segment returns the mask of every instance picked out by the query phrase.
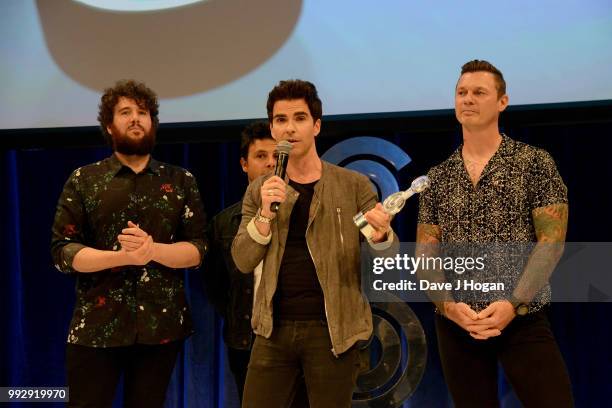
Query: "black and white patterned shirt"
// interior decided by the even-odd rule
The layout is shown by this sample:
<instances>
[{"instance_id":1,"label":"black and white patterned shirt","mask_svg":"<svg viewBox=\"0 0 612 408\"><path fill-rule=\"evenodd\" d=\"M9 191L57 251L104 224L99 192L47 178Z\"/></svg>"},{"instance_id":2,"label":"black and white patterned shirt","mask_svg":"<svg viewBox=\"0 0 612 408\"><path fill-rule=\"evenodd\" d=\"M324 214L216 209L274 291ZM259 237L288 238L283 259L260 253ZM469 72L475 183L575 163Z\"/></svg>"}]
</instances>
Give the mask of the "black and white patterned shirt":
<instances>
[{"instance_id":1,"label":"black and white patterned shirt","mask_svg":"<svg viewBox=\"0 0 612 408\"><path fill-rule=\"evenodd\" d=\"M431 188L420 194L418 223L439 225L442 243L487 245L505 243L526 248L527 244L537 241L532 215L534 209L554 204L567 203L567 190L551 156L545 151L502 135L502 141L497 151L486 165L476 186L472 182L464 164L461 146L444 162L432 168L428 174L431 181ZM513 267L507 268L490 260L487 270L488 277L506 283L511 291L522 274L522 268ZM477 294L463 293L457 301L464 301L476 309L483 309L490 302L500 298L499 294ZM547 284L533 299L531 311L535 311L550 301L550 288Z\"/></svg>"}]
</instances>

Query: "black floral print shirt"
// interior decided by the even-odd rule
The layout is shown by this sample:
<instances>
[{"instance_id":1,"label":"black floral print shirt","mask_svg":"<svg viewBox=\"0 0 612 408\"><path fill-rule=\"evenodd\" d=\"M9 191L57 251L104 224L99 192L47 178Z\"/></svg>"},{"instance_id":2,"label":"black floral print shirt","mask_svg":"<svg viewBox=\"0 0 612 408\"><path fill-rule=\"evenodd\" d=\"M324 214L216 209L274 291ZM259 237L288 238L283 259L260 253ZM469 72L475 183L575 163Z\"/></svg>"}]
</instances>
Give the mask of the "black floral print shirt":
<instances>
[{"instance_id":1,"label":"black floral print shirt","mask_svg":"<svg viewBox=\"0 0 612 408\"><path fill-rule=\"evenodd\" d=\"M142 266L120 267L93 273L78 273L71 267L75 254L84 247L117 251L120 247L117 237L127 225L128 220L136 223L158 243L190 242L199 250L201 259L207 249L204 237L205 217L196 181L192 174L182 168L158 162L151 158L146 168L138 175L122 163L113 155L105 160L76 169L68 179L59 200L52 230L51 252L56 268L62 272L76 274L76 303L68 335L68 343L97 347L110 347L137 344L161 344L183 338L192 333L192 324L184 291L184 270L169 268L155 262Z\"/></svg>"},{"instance_id":2,"label":"black floral print shirt","mask_svg":"<svg viewBox=\"0 0 612 408\"><path fill-rule=\"evenodd\" d=\"M554 160L545 150L531 146L502 135L502 141L497 151L486 165L476 186L472 182L464 164L460 146L447 160L431 169L428 174L432 186L420 195L418 223L440 226L442 243L453 244L460 251L471 250L490 251L485 279L506 284L507 291L504 296L511 293L522 273L519 261L507 262L503 259L510 253L522 252L520 259L525 260L532 243L537 241L532 215L534 209L555 204L567 203L567 189L557 170ZM497 293L472 293L462 293L462 299L455 299L469 304L476 310L480 310L501 296ZM547 284L533 299L530 311L535 311L550 301L550 288Z\"/></svg>"}]
</instances>

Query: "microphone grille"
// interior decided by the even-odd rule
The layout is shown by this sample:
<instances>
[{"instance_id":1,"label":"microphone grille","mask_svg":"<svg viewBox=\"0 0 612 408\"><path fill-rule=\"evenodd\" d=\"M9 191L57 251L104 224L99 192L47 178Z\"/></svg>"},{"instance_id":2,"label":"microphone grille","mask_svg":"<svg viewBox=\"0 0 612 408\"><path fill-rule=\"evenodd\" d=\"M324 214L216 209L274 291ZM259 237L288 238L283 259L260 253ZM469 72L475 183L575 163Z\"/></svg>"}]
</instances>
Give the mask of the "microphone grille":
<instances>
[{"instance_id":1,"label":"microphone grille","mask_svg":"<svg viewBox=\"0 0 612 408\"><path fill-rule=\"evenodd\" d=\"M285 140L283 140L278 143L276 147L276 151L279 155L283 153L288 155L290 152L292 148L292 144L289 142Z\"/></svg>"}]
</instances>

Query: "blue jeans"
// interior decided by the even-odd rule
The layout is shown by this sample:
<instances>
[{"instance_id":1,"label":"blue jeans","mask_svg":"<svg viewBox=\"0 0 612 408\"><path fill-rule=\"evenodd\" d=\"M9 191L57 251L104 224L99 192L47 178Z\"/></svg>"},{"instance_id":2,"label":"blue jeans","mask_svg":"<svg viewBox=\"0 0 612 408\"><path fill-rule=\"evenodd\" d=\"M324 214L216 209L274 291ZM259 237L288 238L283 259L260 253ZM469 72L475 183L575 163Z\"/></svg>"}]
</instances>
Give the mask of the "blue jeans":
<instances>
[{"instance_id":1,"label":"blue jeans","mask_svg":"<svg viewBox=\"0 0 612 408\"><path fill-rule=\"evenodd\" d=\"M295 392L298 377L303 371L310 407L314 408L325 407L350 407L352 396L360 366L359 354L355 347L336 357L331 352L332 347L326 322L317 321L286 321L276 322L272 335L269 339L257 335L251 354L243 399L243 408L279 408L289 406Z\"/></svg>"}]
</instances>

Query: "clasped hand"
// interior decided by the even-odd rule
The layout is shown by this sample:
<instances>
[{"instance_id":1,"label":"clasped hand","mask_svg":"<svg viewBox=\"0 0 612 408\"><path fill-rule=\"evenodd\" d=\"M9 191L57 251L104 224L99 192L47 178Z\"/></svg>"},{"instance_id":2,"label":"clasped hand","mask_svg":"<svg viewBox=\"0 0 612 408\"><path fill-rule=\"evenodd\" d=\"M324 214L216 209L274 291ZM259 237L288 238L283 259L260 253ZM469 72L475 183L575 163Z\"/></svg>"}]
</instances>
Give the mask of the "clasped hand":
<instances>
[{"instance_id":1,"label":"clasped hand","mask_svg":"<svg viewBox=\"0 0 612 408\"><path fill-rule=\"evenodd\" d=\"M124 228L121 234L118 235L118 240L121 245L121 251L126 258L128 264L135 265L146 265L153 259L154 253L154 242L151 236L149 235L136 224L131 221L128 221L128 228Z\"/></svg>"},{"instance_id":2,"label":"clasped hand","mask_svg":"<svg viewBox=\"0 0 612 408\"><path fill-rule=\"evenodd\" d=\"M514 319L515 315L514 308L510 302L506 300L499 300L492 303L486 308L477 314L469 305L464 303L444 302L444 315L464 329L474 338L479 340L483 340L500 335L503 329Z\"/></svg>"}]
</instances>

